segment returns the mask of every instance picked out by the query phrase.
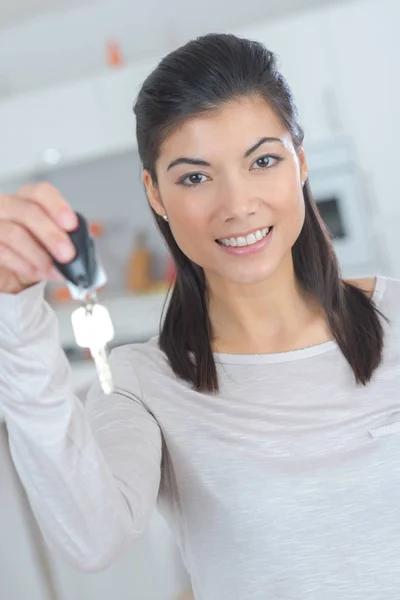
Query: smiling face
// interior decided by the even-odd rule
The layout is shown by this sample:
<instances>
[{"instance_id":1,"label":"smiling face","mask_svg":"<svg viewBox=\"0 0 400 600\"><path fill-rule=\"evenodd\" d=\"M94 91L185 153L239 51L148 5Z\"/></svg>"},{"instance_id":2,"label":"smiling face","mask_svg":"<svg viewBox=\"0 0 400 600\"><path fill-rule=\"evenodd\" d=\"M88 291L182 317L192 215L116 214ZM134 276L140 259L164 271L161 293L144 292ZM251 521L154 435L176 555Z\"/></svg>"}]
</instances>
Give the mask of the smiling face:
<instances>
[{"instance_id":1,"label":"smiling face","mask_svg":"<svg viewBox=\"0 0 400 600\"><path fill-rule=\"evenodd\" d=\"M262 98L246 98L240 101L234 101L211 113L188 120L170 135L162 145L161 153L156 165L157 187L153 185L149 174L145 170L143 177L149 201L156 212L161 215L167 214L172 233L182 252L203 269L209 282L220 279L234 283L256 283L268 278L291 260L291 249L300 233L304 220L304 205L302 183L307 177L307 166L303 150L296 154L290 134L267 103Z\"/></svg>"}]
</instances>

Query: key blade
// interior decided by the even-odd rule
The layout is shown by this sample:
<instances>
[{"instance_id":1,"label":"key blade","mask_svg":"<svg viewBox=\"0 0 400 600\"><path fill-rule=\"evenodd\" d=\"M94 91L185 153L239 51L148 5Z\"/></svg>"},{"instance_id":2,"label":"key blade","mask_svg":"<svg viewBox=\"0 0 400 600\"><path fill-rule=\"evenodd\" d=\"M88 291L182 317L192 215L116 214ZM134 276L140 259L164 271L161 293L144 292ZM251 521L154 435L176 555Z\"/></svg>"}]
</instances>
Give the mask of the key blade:
<instances>
[{"instance_id":1,"label":"key blade","mask_svg":"<svg viewBox=\"0 0 400 600\"><path fill-rule=\"evenodd\" d=\"M95 347L90 348L90 351L95 364L101 387L106 395L113 393L114 389L114 383L112 374L108 359L107 346L101 347Z\"/></svg>"},{"instance_id":2,"label":"key blade","mask_svg":"<svg viewBox=\"0 0 400 600\"><path fill-rule=\"evenodd\" d=\"M89 348L97 371L101 386L105 394L111 394L114 390L114 384L111 369L108 360L107 343L113 339L114 335L114 328L107 308L99 304L95 303L95 296L88 296L85 304L74 311L71 316L71 320L77 345L84 348Z\"/></svg>"}]
</instances>

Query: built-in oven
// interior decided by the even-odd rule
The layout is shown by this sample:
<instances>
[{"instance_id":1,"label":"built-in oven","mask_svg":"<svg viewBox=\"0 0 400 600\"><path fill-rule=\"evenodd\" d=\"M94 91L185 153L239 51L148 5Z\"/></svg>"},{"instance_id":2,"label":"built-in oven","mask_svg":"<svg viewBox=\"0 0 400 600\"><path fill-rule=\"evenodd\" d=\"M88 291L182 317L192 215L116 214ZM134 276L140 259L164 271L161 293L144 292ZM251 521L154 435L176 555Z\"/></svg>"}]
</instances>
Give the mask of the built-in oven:
<instances>
[{"instance_id":1,"label":"built-in oven","mask_svg":"<svg viewBox=\"0 0 400 600\"><path fill-rule=\"evenodd\" d=\"M367 276L375 276L380 269L379 258L380 254L376 237L371 222L373 218L371 199L365 185L361 171L355 159L350 141L345 138L337 141L306 150L309 172L309 181L314 199L331 235L344 277Z\"/></svg>"}]
</instances>

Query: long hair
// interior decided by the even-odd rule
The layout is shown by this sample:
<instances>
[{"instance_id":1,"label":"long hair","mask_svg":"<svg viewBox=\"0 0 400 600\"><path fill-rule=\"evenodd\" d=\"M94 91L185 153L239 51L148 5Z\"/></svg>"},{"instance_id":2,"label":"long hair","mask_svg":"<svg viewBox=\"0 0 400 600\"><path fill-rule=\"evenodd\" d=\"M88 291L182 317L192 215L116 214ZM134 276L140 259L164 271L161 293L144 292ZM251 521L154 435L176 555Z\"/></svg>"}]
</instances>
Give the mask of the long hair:
<instances>
[{"instance_id":1,"label":"long hair","mask_svg":"<svg viewBox=\"0 0 400 600\"><path fill-rule=\"evenodd\" d=\"M148 171L157 186L156 164L163 142L171 132L186 120L212 111L235 99L256 96L264 98L278 116L291 135L296 152L300 150L304 138L293 96L288 84L277 68L276 55L260 43L227 34L209 34L193 40L166 56L144 82L134 107L139 155L144 169ZM313 200L309 179L303 187L305 210L305 220L300 234L292 248L295 277L301 286L315 297L325 312L331 332L353 372L357 383L365 386L382 360L383 330L378 309L362 290L342 280L339 266L330 235ZM213 393L218 392L218 377L212 349L212 331L208 310L207 286L203 269L192 261L180 250L167 223L153 210L156 223L173 257L176 268L176 278L161 329L159 340L160 348L164 351L175 374L192 385L195 390Z\"/></svg>"}]
</instances>

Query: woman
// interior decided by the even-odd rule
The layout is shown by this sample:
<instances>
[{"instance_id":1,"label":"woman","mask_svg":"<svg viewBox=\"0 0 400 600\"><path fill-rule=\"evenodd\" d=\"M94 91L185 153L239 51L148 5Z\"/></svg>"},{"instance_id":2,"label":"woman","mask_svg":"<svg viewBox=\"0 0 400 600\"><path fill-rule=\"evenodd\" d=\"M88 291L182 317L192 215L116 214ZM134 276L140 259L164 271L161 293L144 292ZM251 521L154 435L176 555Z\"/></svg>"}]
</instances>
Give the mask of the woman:
<instances>
[{"instance_id":1,"label":"woman","mask_svg":"<svg viewBox=\"0 0 400 600\"><path fill-rule=\"evenodd\" d=\"M400 395L400 282L383 277L343 282L328 234L312 201L301 129L289 87L276 68L274 55L260 44L228 35L207 35L169 54L145 81L135 104L138 143L147 195L159 227L176 261L177 279L159 338L115 349L110 356L117 388L114 396L105 398L95 380L84 409L71 390L68 364L59 346L54 313L43 301L43 279L50 278L48 252L58 255L55 241L67 242L67 231L74 227L73 214L56 190L47 185L23 189L15 197L2 199L2 245L1 346L1 398L9 430L12 455L48 544L78 567L89 571L105 568L142 532L157 501L179 543L197 600L266 599L381 599L396 596L400 581Z\"/></svg>"}]
</instances>

